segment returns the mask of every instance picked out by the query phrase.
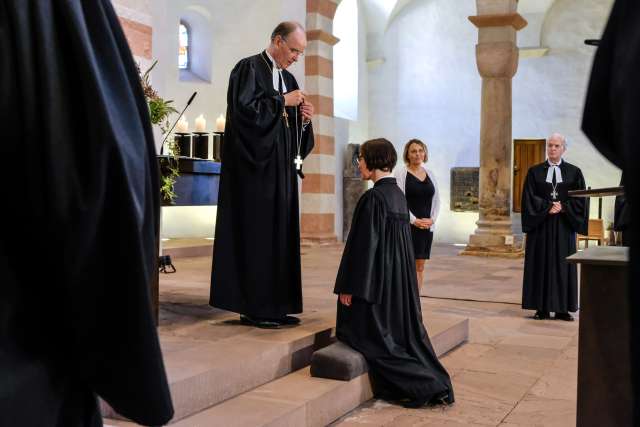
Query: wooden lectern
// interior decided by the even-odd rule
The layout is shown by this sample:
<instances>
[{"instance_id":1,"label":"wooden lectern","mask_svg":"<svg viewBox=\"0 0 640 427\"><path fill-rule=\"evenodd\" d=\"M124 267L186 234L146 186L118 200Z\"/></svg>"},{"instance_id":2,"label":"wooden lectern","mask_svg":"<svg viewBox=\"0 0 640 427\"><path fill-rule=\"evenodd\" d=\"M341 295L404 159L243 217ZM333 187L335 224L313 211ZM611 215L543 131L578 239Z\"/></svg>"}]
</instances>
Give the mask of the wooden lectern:
<instances>
[{"instance_id":1,"label":"wooden lectern","mask_svg":"<svg viewBox=\"0 0 640 427\"><path fill-rule=\"evenodd\" d=\"M633 426L633 404L630 351L630 326L628 265L629 257L628 247L599 246L587 248L567 258L568 262L580 265L580 300L578 366L577 427ZM597 190L583 190L568 193L571 197L598 197L622 194L622 187Z\"/></svg>"}]
</instances>

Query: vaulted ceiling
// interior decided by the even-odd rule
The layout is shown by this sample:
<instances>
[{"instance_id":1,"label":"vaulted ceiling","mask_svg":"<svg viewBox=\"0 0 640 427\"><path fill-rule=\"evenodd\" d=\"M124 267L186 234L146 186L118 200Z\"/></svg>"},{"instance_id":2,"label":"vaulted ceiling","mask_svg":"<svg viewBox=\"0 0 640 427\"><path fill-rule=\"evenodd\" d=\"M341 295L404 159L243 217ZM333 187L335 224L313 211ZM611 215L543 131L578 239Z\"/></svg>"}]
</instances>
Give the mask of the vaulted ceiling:
<instances>
[{"instance_id":1,"label":"vaulted ceiling","mask_svg":"<svg viewBox=\"0 0 640 427\"><path fill-rule=\"evenodd\" d=\"M358 4L362 7L366 20L368 35L382 35L400 12L412 4L418 1L435 1L433 0L360 0ZM546 15L553 5L557 0L519 0L518 5L518 11L529 23L529 27L521 35L522 45L527 46L535 46L539 44L543 25Z\"/></svg>"}]
</instances>

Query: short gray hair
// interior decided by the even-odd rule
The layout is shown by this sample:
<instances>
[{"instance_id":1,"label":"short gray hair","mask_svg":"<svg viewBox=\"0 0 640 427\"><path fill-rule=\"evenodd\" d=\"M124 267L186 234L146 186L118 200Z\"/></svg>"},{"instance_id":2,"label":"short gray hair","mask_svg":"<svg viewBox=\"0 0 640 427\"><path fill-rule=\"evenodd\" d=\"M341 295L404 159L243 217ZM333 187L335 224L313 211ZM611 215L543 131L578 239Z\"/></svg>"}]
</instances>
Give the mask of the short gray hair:
<instances>
[{"instance_id":1,"label":"short gray hair","mask_svg":"<svg viewBox=\"0 0 640 427\"><path fill-rule=\"evenodd\" d=\"M547 143L552 139L560 139L565 150L567 149L568 143L568 142L565 136L559 133L555 132L556 133L552 133L547 139Z\"/></svg>"},{"instance_id":2,"label":"short gray hair","mask_svg":"<svg viewBox=\"0 0 640 427\"><path fill-rule=\"evenodd\" d=\"M286 38L290 34L297 30L305 31L304 27L300 23L293 21L285 21L280 23L276 26L272 32L271 37L271 41L274 41L277 36L279 36L282 38Z\"/></svg>"}]
</instances>

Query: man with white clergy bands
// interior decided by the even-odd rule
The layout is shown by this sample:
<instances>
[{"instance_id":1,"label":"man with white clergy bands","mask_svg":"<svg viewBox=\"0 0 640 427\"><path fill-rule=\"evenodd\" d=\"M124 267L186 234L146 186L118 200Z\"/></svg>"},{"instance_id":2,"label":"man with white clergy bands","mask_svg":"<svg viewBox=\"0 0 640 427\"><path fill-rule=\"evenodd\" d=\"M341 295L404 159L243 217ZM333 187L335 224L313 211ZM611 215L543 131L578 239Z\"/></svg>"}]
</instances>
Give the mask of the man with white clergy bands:
<instances>
[{"instance_id":1,"label":"man with white clergy bands","mask_svg":"<svg viewBox=\"0 0 640 427\"><path fill-rule=\"evenodd\" d=\"M231 72L227 98L227 116L217 215L210 300L212 306L239 313L243 323L262 328L276 328L299 323L299 319L289 314L302 313L302 304L298 191L298 176L304 178L302 171L303 159L313 150L314 142L311 118L315 110L293 77L286 69L302 57L307 44L306 34L302 26L295 22L282 22L273 30L269 46L259 54L240 60Z\"/></svg>"},{"instance_id":2,"label":"man with white clergy bands","mask_svg":"<svg viewBox=\"0 0 640 427\"><path fill-rule=\"evenodd\" d=\"M575 264L567 263L566 258L576 252L576 233L587 234L588 220L588 199L568 197L568 191L584 189L585 183L581 170L577 167L565 161L562 157L566 150L566 138L555 132L548 138L546 148L548 158L545 162L531 167L525 180L522 198L522 228L526 235L526 243L522 307L526 309L536 310L534 318L540 320L550 318L550 312L556 313L554 318L572 322L573 318L570 313L578 310L577 284L577 272Z\"/></svg>"}]
</instances>

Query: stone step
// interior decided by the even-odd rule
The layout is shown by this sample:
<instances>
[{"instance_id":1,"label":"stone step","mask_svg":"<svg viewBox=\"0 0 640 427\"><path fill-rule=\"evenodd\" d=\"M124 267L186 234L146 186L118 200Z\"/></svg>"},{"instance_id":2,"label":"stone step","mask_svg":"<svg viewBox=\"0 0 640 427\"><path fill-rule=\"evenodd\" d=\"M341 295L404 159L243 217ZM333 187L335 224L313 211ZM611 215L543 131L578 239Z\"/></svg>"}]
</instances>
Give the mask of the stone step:
<instances>
[{"instance_id":1,"label":"stone step","mask_svg":"<svg viewBox=\"0 0 640 427\"><path fill-rule=\"evenodd\" d=\"M162 242L162 255L168 255L172 257L172 259L190 257L195 257L212 256L214 241L209 239L193 239L183 238L181 239L170 239Z\"/></svg>"},{"instance_id":2,"label":"stone step","mask_svg":"<svg viewBox=\"0 0 640 427\"><path fill-rule=\"evenodd\" d=\"M186 330L180 329L181 335L161 335L161 344L175 411L173 422L189 416L309 365L313 351L330 344L336 315L331 312L303 314L301 326L273 330L265 330L239 325L236 316L224 318L213 322L202 322ZM102 401L102 413L107 418L122 419L115 411ZM233 335L219 340L220 331Z\"/></svg>"},{"instance_id":3,"label":"stone step","mask_svg":"<svg viewBox=\"0 0 640 427\"><path fill-rule=\"evenodd\" d=\"M340 381L310 377L309 368L305 367L194 415L176 422L171 427L202 427L215 426L238 427L280 427L284 426L299 427L315 427L324 426L346 414L373 397L367 373L348 381ZM440 356L468 340L468 319L464 320L432 316L426 316L426 322L436 354Z\"/></svg>"}]
</instances>

